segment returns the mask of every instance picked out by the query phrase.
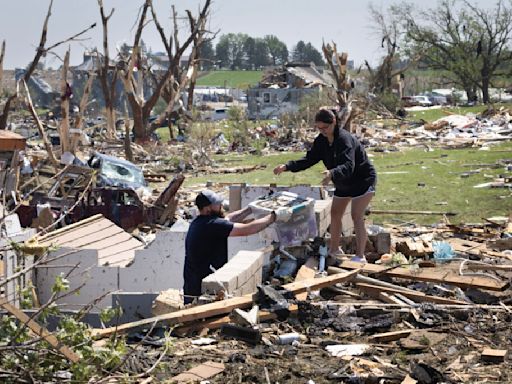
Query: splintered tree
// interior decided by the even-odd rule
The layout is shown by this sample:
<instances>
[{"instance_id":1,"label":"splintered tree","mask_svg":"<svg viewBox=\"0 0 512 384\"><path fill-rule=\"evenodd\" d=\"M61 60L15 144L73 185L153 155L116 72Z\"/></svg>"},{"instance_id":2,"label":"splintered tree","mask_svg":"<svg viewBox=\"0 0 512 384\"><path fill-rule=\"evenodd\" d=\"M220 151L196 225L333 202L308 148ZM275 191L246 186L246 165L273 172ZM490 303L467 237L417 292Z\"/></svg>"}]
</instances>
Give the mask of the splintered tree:
<instances>
[{"instance_id":1,"label":"splintered tree","mask_svg":"<svg viewBox=\"0 0 512 384\"><path fill-rule=\"evenodd\" d=\"M352 108L352 90L354 86L353 82L350 81L347 71L347 66L348 54L345 52L338 54L335 42L332 45L323 43L322 48L324 57L335 80L336 84L336 99L339 109L338 115L340 122L340 127L350 131L350 124L355 115L355 111Z\"/></svg>"},{"instance_id":2,"label":"splintered tree","mask_svg":"<svg viewBox=\"0 0 512 384\"><path fill-rule=\"evenodd\" d=\"M129 105L131 110L134 122L133 131L135 138L142 141L147 140L151 132L151 127L147 126L151 111L157 102L165 85L169 82L183 53L193 42L195 37L204 26L204 21L207 17L209 8L211 1L207 0L202 8L198 17L191 29L192 31L186 40L183 45L179 45L176 32L177 28L174 29L175 33L167 38L156 17L151 0L146 0L142 8L141 13L132 48L131 56L128 61L121 70L121 76ZM168 57L169 65L162 75L158 78L151 95L146 99L144 96L142 87L145 68L144 68L142 51L140 45L142 32L145 25L147 13L150 8L153 13L153 20L162 39ZM179 81L177 78L173 81Z\"/></svg>"},{"instance_id":3,"label":"splintered tree","mask_svg":"<svg viewBox=\"0 0 512 384\"><path fill-rule=\"evenodd\" d=\"M183 69L180 65L180 47L178 35L177 20L177 14L173 5L172 9L174 25L174 60L168 64L173 66L172 73L164 87L161 95L167 105L165 109L152 124L151 128L156 130L166 116L168 119L168 125L170 133L170 139L174 138L171 115L177 116L181 112L181 108L175 111L175 107L179 101L181 92L188 84L188 91L187 110L191 112L193 105L193 98L195 85L200 57L200 48L205 41L205 36L207 32L205 29L207 18L202 19L202 23L199 28L193 39L192 49L187 64ZM153 17L163 42L167 40L163 29L157 19L153 8L152 7ZM190 28L190 32L194 33L197 23L191 12L187 12ZM166 49L170 50L173 48L166 45Z\"/></svg>"},{"instance_id":4,"label":"splintered tree","mask_svg":"<svg viewBox=\"0 0 512 384\"><path fill-rule=\"evenodd\" d=\"M51 15L53 0L51 0L48 9L43 25L42 31L38 47L37 47L35 55L24 74L22 80L27 84L37 66L41 58L46 55L49 51L66 42L72 41L79 37L97 25L95 23L78 33L65 40L56 43L48 47L46 47L48 28L48 22ZM8 116L12 103L17 99L19 86L17 85L15 93L9 96L4 106L3 111L0 115L0 129L6 129ZM3 56L5 46L3 44L2 55Z\"/></svg>"},{"instance_id":5,"label":"splintered tree","mask_svg":"<svg viewBox=\"0 0 512 384\"><path fill-rule=\"evenodd\" d=\"M98 78L100 82L103 95L105 102L105 114L107 125L107 138L115 138L115 110L114 105L116 93L117 70L115 68L111 69L110 66L110 62L108 38L108 22L114 11L113 7L108 15L105 13L103 5L103 0L97 0L100 10L103 32L103 56L97 55L98 74Z\"/></svg>"}]
</instances>

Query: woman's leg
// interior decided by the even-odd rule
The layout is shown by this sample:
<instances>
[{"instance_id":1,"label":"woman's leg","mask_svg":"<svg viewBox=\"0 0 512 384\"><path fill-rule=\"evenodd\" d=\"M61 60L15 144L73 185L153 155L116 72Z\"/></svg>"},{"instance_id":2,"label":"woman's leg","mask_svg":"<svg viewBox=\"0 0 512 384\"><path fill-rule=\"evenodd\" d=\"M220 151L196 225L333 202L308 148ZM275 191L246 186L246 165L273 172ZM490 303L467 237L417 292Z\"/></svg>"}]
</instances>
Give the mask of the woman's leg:
<instances>
[{"instance_id":1,"label":"woman's leg","mask_svg":"<svg viewBox=\"0 0 512 384\"><path fill-rule=\"evenodd\" d=\"M330 237L329 253L335 253L338 251L340 242L342 217L351 199L350 197L340 197L334 196L332 201L331 210L330 233Z\"/></svg>"},{"instance_id":2,"label":"woman's leg","mask_svg":"<svg viewBox=\"0 0 512 384\"><path fill-rule=\"evenodd\" d=\"M364 253L367 241L367 232L365 226L364 219L364 215L366 208L370 202L374 195L374 192L369 192L363 195L352 199L351 214L354 224L354 228L356 239L356 256L360 257L364 257Z\"/></svg>"}]
</instances>

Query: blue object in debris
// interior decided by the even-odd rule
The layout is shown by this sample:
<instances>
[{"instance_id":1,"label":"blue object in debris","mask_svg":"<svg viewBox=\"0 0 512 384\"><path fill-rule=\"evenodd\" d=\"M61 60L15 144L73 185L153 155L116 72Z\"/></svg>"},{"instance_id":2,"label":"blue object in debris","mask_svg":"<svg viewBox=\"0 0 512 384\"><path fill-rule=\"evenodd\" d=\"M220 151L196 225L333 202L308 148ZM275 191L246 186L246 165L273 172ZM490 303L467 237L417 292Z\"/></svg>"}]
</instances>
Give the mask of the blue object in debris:
<instances>
[{"instance_id":1,"label":"blue object in debris","mask_svg":"<svg viewBox=\"0 0 512 384\"><path fill-rule=\"evenodd\" d=\"M449 261L455 257L455 254L450 244L446 242L442 241L433 241L432 244L434 252L434 257L435 261L442 262Z\"/></svg>"}]
</instances>

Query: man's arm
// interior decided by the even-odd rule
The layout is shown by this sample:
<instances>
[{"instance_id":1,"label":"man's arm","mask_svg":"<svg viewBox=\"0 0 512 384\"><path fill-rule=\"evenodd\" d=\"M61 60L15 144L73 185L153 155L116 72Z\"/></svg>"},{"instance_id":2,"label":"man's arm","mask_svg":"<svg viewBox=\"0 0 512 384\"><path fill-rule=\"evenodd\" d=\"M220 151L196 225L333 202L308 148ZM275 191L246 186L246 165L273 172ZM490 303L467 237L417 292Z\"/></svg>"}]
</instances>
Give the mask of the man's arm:
<instances>
[{"instance_id":1,"label":"man's arm","mask_svg":"<svg viewBox=\"0 0 512 384\"><path fill-rule=\"evenodd\" d=\"M247 207L240 210L235 211L228 214L227 214L225 218L230 221L234 223L239 223L243 221L247 216L251 214L251 209L248 205Z\"/></svg>"},{"instance_id":2,"label":"man's arm","mask_svg":"<svg viewBox=\"0 0 512 384\"><path fill-rule=\"evenodd\" d=\"M242 223L234 223L231 231L229 235L231 237L242 236L246 236L254 234L259 232L266 228L276 221L276 215L273 211L272 213L263 217L246 224Z\"/></svg>"}]
</instances>

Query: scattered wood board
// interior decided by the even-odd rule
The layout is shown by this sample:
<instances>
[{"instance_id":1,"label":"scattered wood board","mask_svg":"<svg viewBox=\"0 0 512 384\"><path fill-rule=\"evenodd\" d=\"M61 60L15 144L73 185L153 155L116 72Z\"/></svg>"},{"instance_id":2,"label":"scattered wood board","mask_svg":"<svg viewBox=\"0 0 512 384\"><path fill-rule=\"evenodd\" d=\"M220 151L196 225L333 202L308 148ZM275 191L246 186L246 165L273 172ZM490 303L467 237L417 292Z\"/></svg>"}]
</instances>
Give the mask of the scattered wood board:
<instances>
[{"instance_id":1,"label":"scattered wood board","mask_svg":"<svg viewBox=\"0 0 512 384\"><path fill-rule=\"evenodd\" d=\"M399 267L393 268L372 264L362 264L357 262L347 261L343 261L339 267L346 269L352 269L361 268L363 273L378 274L382 274L387 276L415 281L423 281L449 284L460 287L465 288L469 287L486 289L494 291L503 291L509 286L509 282L502 282L490 278L478 276L461 276L453 272L455 271L438 268L417 269L415 270Z\"/></svg>"},{"instance_id":2,"label":"scattered wood board","mask_svg":"<svg viewBox=\"0 0 512 384\"><path fill-rule=\"evenodd\" d=\"M188 322L198 320L229 313L236 308L247 308L252 306L253 302L256 298L256 294L250 294L242 296L202 305L167 314L153 317L134 322L128 323L113 327L93 330L93 335L100 337L107 336L113 333L126 331L133 328L155 325L161 323L169 325ZM352 281L360 270L356 270L346 273L342 273L316 279L314 278L287 284L281 287L297 295L311 289L315 290L346 281Z\"/></svg>"},{"instance_id":3,"label":"scattered wood board","mask_svg":"<svg viewBox=\"0 0 512 384\"><path fill-rule=\"evenodd\" d=\"M183 383L198 382L202 382L224 371L225 367L223 363L219 363L211 361L207 361L209 362L204 363L178 375L171 378L170 381L172 383Z\"/></svg>"},{"instance_id":4,"label":"scattered wood board","mask_svg":"<svg viewBox=\"0 0 512 384\"><path fill-rule=\"evenodd\" d=\"M499 350L487 348L482 351L481 357L483 361L498 363L504 362L506 356L508 351L506 350Z\"/></svg>"},{"instance_id":5,"label":"scattered wood board","mask_svg":"<svg viewBox=\"0 0 512 384\"><path fill-rule=\"evenodd\" d=\"M218 318L199 322L195 322L189 325L179 327L174 330L178 335L185 335L192 331L198 331L202 329L217 329L222 327L223 325L231 323L232 321L229 316L225 316ZM277 315L271 312L263 310L259 310L258 315L259 321L265 321L277 319ZM291 304L289 308L290 313L296 313L298 310L298 306L295 304Z\"/></svg>"},{"instance_id":6,"label":"scattered wood board","mask_svg":"<svg viewBox=\"0 0 512 384\"><path fill-rule=\"evenodd\" d=\"M373 343L379 343L395 341L405 337L408 337L412 332L416 332L418 330L412 329L407 329L409 330L404 330L388 332L373 335L369 337L369 341Z\"/></svg>"},{"instance_id":7,"label":"scattered wood board","mask_svg":"<svg viewBox=\"0 0 512 384\"><path fill-rule=\"evenodd\" d=\"M430 302L442 304L448 304L469 305L466 302L457 300L427 295L421 292L411 292L408 290L402 290L379 286L362 283L356 283L357 287L366 292L391 293L398 293L415 301L420 302Z\"/></svg>"},{"instance_id":8,"label":"scattered wood board","mask_svg":"<svg viewBox=\"0 0 512 384\"><path fill-rule=\"evenodd\" d=\"M301 281L309 279L314 278L316 273L316 269L318 266L318 261L313 257L309 257L304 265L301 266L296 275L295 281ZM307 291L296 295L297 300L303 301L307 299Z\"/></svg>"}]
</instances>

